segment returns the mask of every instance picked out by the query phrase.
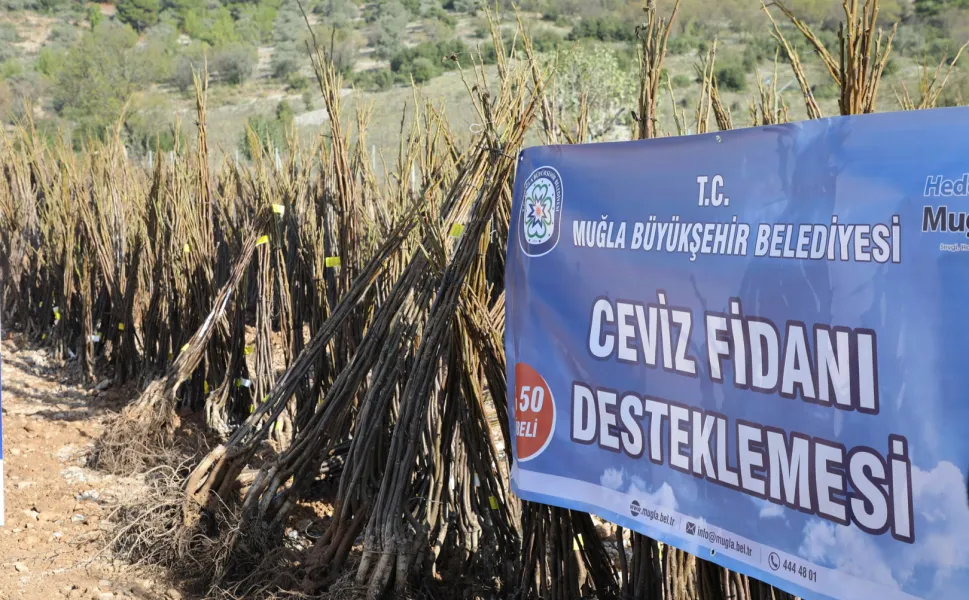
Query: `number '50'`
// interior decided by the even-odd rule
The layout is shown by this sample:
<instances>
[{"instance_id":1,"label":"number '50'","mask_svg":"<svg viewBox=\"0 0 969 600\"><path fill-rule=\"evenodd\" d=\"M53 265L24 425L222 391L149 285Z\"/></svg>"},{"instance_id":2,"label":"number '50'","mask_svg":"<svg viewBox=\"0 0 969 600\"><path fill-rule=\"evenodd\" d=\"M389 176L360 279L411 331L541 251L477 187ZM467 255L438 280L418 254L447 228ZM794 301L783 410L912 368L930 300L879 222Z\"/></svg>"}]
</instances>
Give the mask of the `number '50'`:
<instances>
[{"instance_id":1,"label":"number '50'","mask_svg":"<svg viewBox=\"0 0 969 600\"><path fill-rule=\"evenodd\" d=\"M540 412L543 405L545 392L543 387L521 386L518 409L522 411ZM529 398L529 390L532 391Z\"/></svg>"}]
</instances>

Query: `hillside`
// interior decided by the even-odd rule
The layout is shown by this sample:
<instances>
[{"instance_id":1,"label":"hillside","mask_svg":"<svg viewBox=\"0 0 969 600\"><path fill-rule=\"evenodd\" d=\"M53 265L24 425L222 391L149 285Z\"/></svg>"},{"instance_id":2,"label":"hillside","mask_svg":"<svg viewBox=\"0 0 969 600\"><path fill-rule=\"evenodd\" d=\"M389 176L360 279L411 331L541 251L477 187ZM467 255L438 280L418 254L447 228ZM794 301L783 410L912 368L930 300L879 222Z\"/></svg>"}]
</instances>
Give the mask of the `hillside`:
<instances>
[{"instance_id":1,"label":"hillside","mask_svg":"<svg viewBox=\"0 0 969 600\"><path fill-rule=\"evenodd\" d=\"M194 137L193 69L207 67L211 81L208 104L210 145L220 154L244 160L249 154L246 125L285 153L290 126L304 139L316 137L327 117L307 60L308 28L294 0L122 0L114 4L94 4L65 0L3 0L0 15L0 119L9 124L22 119L28 102L37 128L52 137L70 138L77 148L89 137L103 137L124 114L122 134L131 155L144 156L156 149L168 151ZM348 110L373 107L369 138L374 157L394 160L407 107L414 107L411 81L440 102L458 130L472 129L476 122L459 69L472 69L472 60L492 64L496 54L484 10L474 0L378 0L309 0L304 6L313 35L344 72ZM638 64L635 28L641 13L638 3L615 0L526 0L519 5L538 52L559 63L556 93L564 119L573 118L584 96L593 119L592 138L623 137L638 88ZM724 101L735 123L747 124L750 99L773 79L776 46L766 14L751 0L730 0L713 4L684 0L670 42L660 114L660 131L676 132L673 108L691 116L701 89L696 67L717 39L716 70ZM935 65L954 54L969 35L969 1L895 0L882 3L881 23L901 23L883 84L879 110L898 110L897 96L919 88L919 64ZM812 51L786 22L781 27L800 50L815 95L825 114L837 114L836 86ZM841 3L827 0L794 0L790 9L817 30L829 48L838 44L834 18ZM801 93L781 52L777 86L793 120L805 117ZM957 65L939 104L960 104L969 94L969 70ZM498 17L511 44L516 17L510 5L498 3Z\"/></svg>"}]
</instances>

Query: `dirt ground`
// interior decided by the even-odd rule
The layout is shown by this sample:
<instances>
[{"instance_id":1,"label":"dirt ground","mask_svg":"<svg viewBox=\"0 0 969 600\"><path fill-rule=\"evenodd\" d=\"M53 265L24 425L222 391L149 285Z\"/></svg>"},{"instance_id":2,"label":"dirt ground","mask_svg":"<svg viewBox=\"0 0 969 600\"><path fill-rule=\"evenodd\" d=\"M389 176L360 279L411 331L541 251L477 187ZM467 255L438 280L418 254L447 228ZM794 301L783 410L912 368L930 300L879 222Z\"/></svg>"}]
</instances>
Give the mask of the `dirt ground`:
<instances>
[{"instance_id":1,"label":"dirt ground","mask_svg":"<svg viewBox=\"0 0 969 600\"><path fill-rule=\"evenodd\" d=\"M2 343L2 415L5 524L0 530L0 600L70 598L105 600L124 597L157 600L183 598L182 594L167 583L163 573L139 571L113 558L104 548L106 539L110 539L110 514L119 500L138 493L141 482L107 475L85 468L86 457L105 420L133 390L106 390L107 382L87 384L47 350L26 347L17 334L4 336Z\"/></svg>"}]
</instances>

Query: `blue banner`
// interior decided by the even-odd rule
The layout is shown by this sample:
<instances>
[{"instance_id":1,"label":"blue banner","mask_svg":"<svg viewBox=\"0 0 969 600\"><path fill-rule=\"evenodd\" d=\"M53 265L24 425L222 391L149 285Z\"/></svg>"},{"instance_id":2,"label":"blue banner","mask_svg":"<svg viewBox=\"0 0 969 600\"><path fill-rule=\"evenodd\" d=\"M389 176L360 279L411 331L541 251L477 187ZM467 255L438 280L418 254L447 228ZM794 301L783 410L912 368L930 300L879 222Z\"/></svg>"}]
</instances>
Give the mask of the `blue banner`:
<instances>
[{"instance_id":1,"label":"blue banner","mask_svg":"<svg viewBox=\"0 0 969 600\"><path fill-rule=\"evenodd\" d=\"M524 499L585 511L806 598L864 599L957 598L969 594L969 510L965 472L969 463L969 360L969 110L961 108L837 118L704 135L635 142L530 148L519 155L506 269L508 388L514 443L513 490Z\"/></svg>"}]
</instances>

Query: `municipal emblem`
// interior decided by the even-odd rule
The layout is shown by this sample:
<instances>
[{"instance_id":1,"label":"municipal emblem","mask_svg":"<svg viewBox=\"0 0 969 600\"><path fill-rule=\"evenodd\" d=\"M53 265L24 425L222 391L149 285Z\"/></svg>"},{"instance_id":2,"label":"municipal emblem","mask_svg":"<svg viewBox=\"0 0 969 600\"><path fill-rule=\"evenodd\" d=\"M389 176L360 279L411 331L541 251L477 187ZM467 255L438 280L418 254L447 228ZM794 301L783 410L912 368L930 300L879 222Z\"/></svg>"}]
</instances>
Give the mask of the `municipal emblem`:
<instances>
[{"instance_id":1,"label":"municipal emblem","mask_svg":"<svg viewBox=\"0 0 969 600\"><path fill-rule=\"evenodd\" d=\"M539 167L525 181L519 232L520 246L526 255L534 257L541 256L551 251L557 244L560 237L563 196L562 182L559 174L553 167Z\"/></svg>"}]
</instances>

